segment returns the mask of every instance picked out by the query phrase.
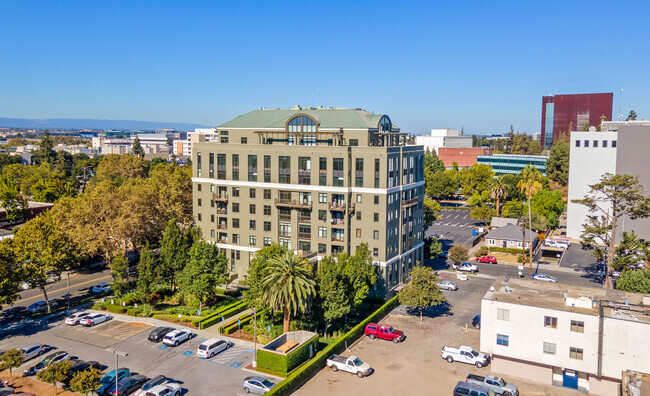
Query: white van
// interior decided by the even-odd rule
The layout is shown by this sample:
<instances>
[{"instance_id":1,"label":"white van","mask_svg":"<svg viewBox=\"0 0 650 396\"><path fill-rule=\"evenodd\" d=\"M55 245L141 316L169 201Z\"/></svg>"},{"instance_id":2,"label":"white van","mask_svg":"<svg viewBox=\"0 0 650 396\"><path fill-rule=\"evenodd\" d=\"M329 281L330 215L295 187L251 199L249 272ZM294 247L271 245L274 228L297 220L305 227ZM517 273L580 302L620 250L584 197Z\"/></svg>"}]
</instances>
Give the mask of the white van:
<instances>
[{"instance_id":1,"label":"white van","mask_svg":"<svg viewBox=\"0 0 650 396\"><path fill-rule=\"evenodd\" d=\"M227 349L233 345L232 343L221 339L213 338L208 340L201 343L198 347L197 356L201 358L210 358Z\"/></svg>"}]
</instances>

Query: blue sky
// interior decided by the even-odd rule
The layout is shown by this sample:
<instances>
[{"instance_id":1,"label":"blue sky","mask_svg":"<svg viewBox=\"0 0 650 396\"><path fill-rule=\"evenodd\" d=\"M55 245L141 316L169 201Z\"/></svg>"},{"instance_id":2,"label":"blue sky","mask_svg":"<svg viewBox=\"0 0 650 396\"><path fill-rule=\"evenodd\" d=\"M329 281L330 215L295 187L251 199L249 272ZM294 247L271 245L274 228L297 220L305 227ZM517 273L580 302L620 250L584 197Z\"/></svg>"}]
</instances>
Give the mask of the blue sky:
<instances>
[{"instance_id":1,"label":"blue sky","mask_svg":"<svg viewBox=\"0 0 650 396\"><path fill-rule=\"evenodd\" d=\"M650 119L650 56L646 44L650 31L648 2L602 1L431 1L423 2L371 1L295 1L291 2L205 1L16 1L0 1L0 117L49 118L94 118L186 122L217 125L260 106L288 108L294 105L356 107L388 114L404 132L420 133L439 127L465 128L466 133L498 133L507 131L512 123L516 131L540 132L541 96L556 93L615 92L614 113L619 110L619 89L624 88L621 107L625 115L633 107L641 117Z\"/></svg>"}]
</instances>

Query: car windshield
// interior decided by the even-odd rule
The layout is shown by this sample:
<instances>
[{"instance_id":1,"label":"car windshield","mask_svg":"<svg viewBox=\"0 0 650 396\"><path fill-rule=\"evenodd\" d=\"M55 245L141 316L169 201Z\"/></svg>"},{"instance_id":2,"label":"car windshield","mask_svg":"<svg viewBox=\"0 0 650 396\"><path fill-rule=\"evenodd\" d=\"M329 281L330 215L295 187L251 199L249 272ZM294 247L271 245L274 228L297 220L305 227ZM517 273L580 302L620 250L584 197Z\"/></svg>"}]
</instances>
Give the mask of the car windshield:
<instances>
[{"instance_id":1,"label":"car windshield","mask_svg":"<svg viewBox=\"0 0 650 396\"><path fill-rule=\"evenodd\" d=\"M478 357L478 355L479 355L477 351L473 350L472 349L471 353L474 357Z\"/></svg>"},{"instance_id":2,"label":"car windshield","mask_svg":"<svg viewBox=\"0 0 650 396\"><path fill-rule=\"evenodd\" d=\"M265 379L262 383L265 387L269 388L273 386L274 384L273 382L267 379Z\"/></svg>"},{"instance_id":3,"label":"car windshield","mask_svg":"<svg viewBox=\"0 0 650 396\"><path fill-rule=\"evenodd\" d=\"M104 384L112 382L114 379L114 374L112 373L110 373L101 378L100 383Z\"/></svg>"},{"instance_id":4,"label":"car windshield","mask_svg":"<svg viewBox=\"0 0 650 396\"><path fill-rule=\"evenodd\" d=\"M358 358L356 358L353 362L355 366L360 366L364 363Z\"/></svg>"},{"instance_id":5,"label":"car windshield","mask_svg":"<svg viewBox=\"0 0 650 396\"><path fill-rule=\"evenodd\" d=\"M497 380L497 382L503 387L506 385L505 379L504 381L501 377L498 382Z\"/></svg>"}]
</instances>

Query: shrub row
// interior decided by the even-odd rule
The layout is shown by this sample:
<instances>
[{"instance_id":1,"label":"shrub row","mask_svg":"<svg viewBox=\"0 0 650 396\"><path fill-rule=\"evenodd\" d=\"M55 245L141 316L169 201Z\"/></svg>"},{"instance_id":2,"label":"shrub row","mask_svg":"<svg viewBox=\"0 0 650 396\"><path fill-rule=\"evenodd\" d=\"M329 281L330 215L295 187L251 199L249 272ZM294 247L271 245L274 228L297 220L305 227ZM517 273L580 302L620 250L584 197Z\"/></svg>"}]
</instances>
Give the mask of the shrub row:
<instances>
[{"instance_id":1,"label":"shrub row","mask_svg":"<svg viewBox=\"0 0 650 396\"><path fill-rule=\"evenodd\" d=\"M127 308L119 305L116 305L108 304L106 307L107 310L112 313L121 314L125 313L127 310Z\"/></svg>"},{"instance_id":2,"label":"shrub row","mask_svg":"<svg viewBox=\"0 0 650 396\"><path fill-rule=\"evenodd\" d=\"M201 328L204 329L209 327L228 318L241 312L247 309L247 303L240 303L234 307L227 310L221 313L211 317L209 319L200 321Z\"/></svg>"},{"instance_id":3,"label":"shrub row","mask_svg":"<svg viewBox=\"0 0 650 396\"><path fill-rule=\"evenodd\" d=\"M199 326L199 322L205 324L205 320L206 321L214 317L219 316L224 312L242 304L246 304L242 301L238 300L217 310L212 313L208 314L210 315L203 316L192 321L193 326Z\"/></svg>"},{"instance_id":4,"label":"shrub row","mask_svg":"<svg viewBox=\"0 0 650 396\"><path fill-rule=\"evenodd\" d=\"M181 315L181 317L179 321L178 315L168 314L154 314L151 318L170 321L179 322L189 322L192 320L192 316L186 315Z\"/></svg>"},{"instance_id":5,"label":"shrub row","mask_svg":"<svg viewBox=\"0 0 650 396\"><path fill-rule=\"evenodd\" d=\"M493 247L489 247L489 251L492 252L500 252L512 254L520 254L522 253L522 249L513 248ZM526 249L526 254L528 253L528 249Z\"/></svg>"},{"instance_id":6,"label":"shrub row","mask_svg":"<svg viewBox=\"0 0 650 396\"><path fill-rule=\"evenodd\" d=\"M223 328L223 334L229 335L236 331L237 331L238 327L242 328L253 320L253 316L251 313L250 315L246 315L240 318L239 319L239 327L237 320L234 321Z\"/></svg>"},{"instance_id":7,"label":"shrub row","mask_svg":"<svg viewBox=\"0 0 650 396\"><path fill-rule=\"evenodd\" d=\"M399 305L398 296L395 296L338 340L322 350L312 359L299 366L291 372L286 378L267 393L267 396L289 395L316 372L325 366L327 358L335 353L339 353L347 346L363 335L365 327L368 323L379 321L393 309Z\"/></svg>"}]
</instances>

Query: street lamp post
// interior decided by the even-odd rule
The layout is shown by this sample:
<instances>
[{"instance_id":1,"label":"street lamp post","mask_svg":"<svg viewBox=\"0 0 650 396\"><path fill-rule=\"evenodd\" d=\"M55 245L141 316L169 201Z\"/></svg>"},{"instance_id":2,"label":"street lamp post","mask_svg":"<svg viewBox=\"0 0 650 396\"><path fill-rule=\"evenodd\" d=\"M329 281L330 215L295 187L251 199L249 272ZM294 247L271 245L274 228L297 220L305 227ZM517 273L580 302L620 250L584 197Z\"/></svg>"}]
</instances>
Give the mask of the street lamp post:
<instances>
[{"instance_id":1,"label":"street lamp post","mask_svg":"<svg viewBox=\"0 0 650 396\"><path fill-rule=\"evenodd\" d=\"M117 395L119 394L118 389L118 376L119 364L118 357L121 356L125 357L129 355L127 354L129 353L107 348L105 350L114 354L115 354L115 394Z\"/></svg>"},{"instance_id":2,"label":"street lamp post","mask_svg":"<svg viewBox=\"0 0 650 396\"><path fill-rule=\"evenodd\" d=\"M70 271L68 271L67 276L67 309L69 313L70 307Z\"/></svg>"},{"instance_id":3,"label":"street lamp post","mask_svg":"<svg viewBox=\"0 0 650 396\"><path fill-rule=\"evenodd\" d=\"M254 355L252 364L253 368L256 368L257 366L256 355L256 331L257 327L256 322L256 309L254 309Z\"/></svg>"}]
</instances>

